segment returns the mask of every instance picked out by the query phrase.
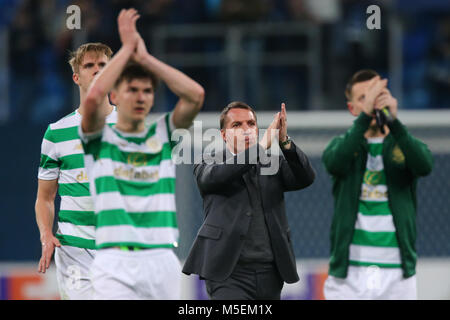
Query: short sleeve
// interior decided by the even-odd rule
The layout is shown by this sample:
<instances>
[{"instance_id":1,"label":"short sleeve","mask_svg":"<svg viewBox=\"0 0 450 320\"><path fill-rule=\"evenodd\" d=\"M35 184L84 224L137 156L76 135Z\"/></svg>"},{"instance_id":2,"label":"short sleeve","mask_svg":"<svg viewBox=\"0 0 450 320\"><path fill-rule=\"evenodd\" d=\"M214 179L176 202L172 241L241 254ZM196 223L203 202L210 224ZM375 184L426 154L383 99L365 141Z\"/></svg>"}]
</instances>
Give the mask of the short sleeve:
<instances>
[{"instance_id":1,"label":"short sleeve","mask_svg":"<svg viewBox=\"0 0 450 320\"><path fill-rule=\"evenodd\" d=\"M39 165L38 178L42 180L53 180L59 178L60 166L60 162L58 158L57 145L54 139L54 135L52 130L50 126L48 126L43 139L41 146L40 164Z\"/></svg>"}]
</instances>

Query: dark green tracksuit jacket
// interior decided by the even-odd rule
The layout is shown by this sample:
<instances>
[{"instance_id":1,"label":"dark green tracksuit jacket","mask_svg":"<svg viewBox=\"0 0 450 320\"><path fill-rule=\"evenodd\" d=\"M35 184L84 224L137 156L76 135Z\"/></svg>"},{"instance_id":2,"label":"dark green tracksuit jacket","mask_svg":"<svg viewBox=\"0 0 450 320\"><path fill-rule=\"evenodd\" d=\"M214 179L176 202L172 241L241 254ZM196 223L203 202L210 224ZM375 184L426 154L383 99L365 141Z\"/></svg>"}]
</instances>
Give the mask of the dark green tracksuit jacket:
<instances>
[{"instance_id":1,"label":"dark green tracksuit jacket","mask_svg":"<svg viewBox=\"0 0 450 320\"><path fill-rule=\"evenodd\" d=\"M367 161L368 145L364 135L368 129L372 118L362 112L354 122L354 124L344 135L336 137L328 144L322 156L322 160L328 172L332 175L334 203L334 214L331 229L331 254L329 271L330 275L341 278L346 278L349 262L349 249L353 236L354 228L357 216L360 192ZM389 206L392 213L401 255L403 275L405 279L415 274L415 269L417 257L415 245L416 239L416 188L418 177L428 175L432 169L433 162L431 153L425 144L409 134L406 128L397 118L389 127L391 132L384 139L382 152L387 185Z\"/></svg>"}]
</instances>

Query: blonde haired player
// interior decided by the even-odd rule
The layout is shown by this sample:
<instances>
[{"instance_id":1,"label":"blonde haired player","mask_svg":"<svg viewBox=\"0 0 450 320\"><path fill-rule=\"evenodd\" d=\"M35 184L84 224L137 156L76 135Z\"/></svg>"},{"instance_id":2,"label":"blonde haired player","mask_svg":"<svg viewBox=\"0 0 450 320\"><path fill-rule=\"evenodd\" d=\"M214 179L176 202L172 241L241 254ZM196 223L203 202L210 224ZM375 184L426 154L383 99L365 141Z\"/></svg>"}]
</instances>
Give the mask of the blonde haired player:
<instances>
[{"instance_id":1,"label":"blonde haired player","mask_svg":"<svg viewBox=\"0 0 450 320\"><path fill-rule=\"evenodd\" d=\"M136 29L136 20L140 17L135 9L121 10L118 19L119 32L122 47L94 81L84 102L85 110L79 132L82 138L96 215L96 246L98 250L91 268L95 299L180 299L181 266L172 249L177 246L178 236L175 203L175 165L171 158L172 145L170 137L174 128L188 128L204 103L204 90L200 85L179 71L165 64L149 54L142 39ZM145 118L153 105L155 76L165 82L179 99L174 110L150 125L146 125ZM110 97L117 106L118 118L115 126L105 125L105 114L101 112L101 102L111 90Z\"/></svg>"},{"instance_id":2,"label":"blonde haired player","mask_svg":"<svg viewBox=\"0 0 450 320\"><path fill-rule=\"evenodd\" d=\"M75 111L54 123L49 125L42 142L40 166L38 176L38 188L35 208L37 224L39 228L42 247L42 255L39 262L38 271L44 273L49 267L54 250L58 283L61 299L90 299L92 295L92 288L88 271L95 255L95 234L93 205L89 191L89 182L84 164L82 144L79 138L77 129L81 121L81 117L84 112L84 108L81 104ZM109 47L101 43L86 43L73 52L69 61L73 72L73 81L79 86L80 102L85 100L89 86L97 74L110 60L112 52ZM99 109L106 115L107 123L114 123L116 119L116 113L106 97L100 101ZM58 229L55 236L52 230L54 219L54 200L58 189L61 200L58 223Z\"/></svg>"}]
</instances>

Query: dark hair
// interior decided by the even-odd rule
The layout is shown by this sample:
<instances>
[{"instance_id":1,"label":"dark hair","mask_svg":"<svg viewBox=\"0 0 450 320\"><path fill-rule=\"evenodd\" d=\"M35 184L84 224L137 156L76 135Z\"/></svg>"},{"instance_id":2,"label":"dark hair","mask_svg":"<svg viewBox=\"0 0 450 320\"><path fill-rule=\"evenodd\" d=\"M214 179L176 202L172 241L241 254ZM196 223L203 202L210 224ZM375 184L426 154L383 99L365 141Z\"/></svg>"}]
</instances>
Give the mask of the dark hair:
<instances>
[{"instance_id":1,"label":"dark hair","mask_svg":"<svg viewBox=\"0 0 450 320\"><path fill-rule=\"evenodd\" d=\"M380 75L375 71L370 69L364 69L355 73L348 82L346 86L345 93L346 98L351 101L352 95L352 89L353 85L357 83L366 81Z\"/></svg>"},{"instance_id":2,"label":"dark hair","mask_svg":"<svg viewBox=\"0 0 450 320\"><path fill-rule=\"evenodd\" d=\"M133 61L129 61L125 66L123 70L118 78L115 83L114 87L116 88L124 81L130 82L135 79L149 79L153 86L154 91L158 85L159 80L151 71L145 68L139 64Z\"/></svg>"},{"instance_id":3,"label":"dark hair","mask_svg":"<svg viewBox=\"0 0 450 320\"><path fill-rule=\"evenodd\" d=\"M225 125L225 122L227 114L231 109L236 109L236 108L249 110L250 111L252 112L255 118L255 122L257 119L256 114L254 110L248 105L242 102L238 101L236 101L229 103L222 111L220 117L220 129L223 129Z\"/></svg>"}]
</instances>

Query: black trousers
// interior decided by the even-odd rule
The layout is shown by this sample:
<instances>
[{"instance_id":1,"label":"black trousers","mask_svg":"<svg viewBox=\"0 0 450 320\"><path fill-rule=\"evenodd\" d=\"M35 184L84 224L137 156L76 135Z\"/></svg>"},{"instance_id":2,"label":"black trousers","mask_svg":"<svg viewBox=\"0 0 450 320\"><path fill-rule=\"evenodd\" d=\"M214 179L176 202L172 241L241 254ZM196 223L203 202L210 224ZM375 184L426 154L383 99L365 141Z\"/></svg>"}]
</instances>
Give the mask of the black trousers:
<instances>
[{"instance_id":1,"label":"black trousers","mask_svg":"<svg viewBox=\"0 0 450 320\"><path fill-rule=\"evenodd\" d=\"M244 263L238 263L229 278L223 281L216 281L205 279L206 290L211 300L280 300L281 291L284 283L275 265L271 263L264 264Z\"/></svg>"}]
</instances>

